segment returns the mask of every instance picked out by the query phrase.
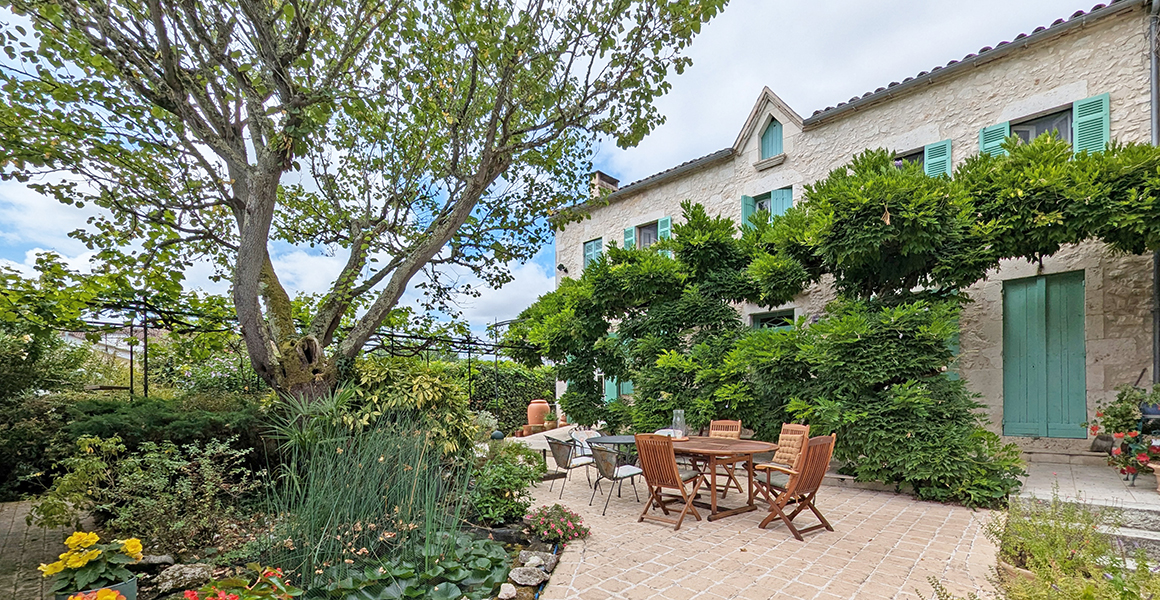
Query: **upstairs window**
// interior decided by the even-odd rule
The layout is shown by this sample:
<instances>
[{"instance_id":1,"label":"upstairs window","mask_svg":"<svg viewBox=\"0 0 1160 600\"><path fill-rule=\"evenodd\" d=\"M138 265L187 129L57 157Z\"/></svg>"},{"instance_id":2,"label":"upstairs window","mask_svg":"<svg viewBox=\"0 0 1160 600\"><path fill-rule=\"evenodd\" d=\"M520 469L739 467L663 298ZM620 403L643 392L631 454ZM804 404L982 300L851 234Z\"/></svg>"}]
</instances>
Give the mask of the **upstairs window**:
<instances>
[{"instance_id":1,"label":"upstairs window","mask_svg":"<svg viewBox=\"0 0 1160 600\"><path fill-rule=\"evenodd\" d=\"M657 221L652 223L637 227L637 236L639 240L639 245L641 249L645 249L658 241L658 225Z\"/></svg>"},{"instance_id":2,"label":"upstairs window","mask_svg":"<svg viewBox=\"0 0 1160 600\"><path fill-rule=\"evenodd\" d=\"M756 196L742 196L742 226L748 228L752 227L750 220L753 215L764 211L770 217L783 215L793 204L792 186L775 190Z\"/></svg>"},{"instance_id":3,"label":"upstairs window","mask_svg":"<svg viewBox=\"0 0 1160 600\"><path fill-rule=\"evenodd\" d=\"M1045 133L1052 133L1062 140L1071 143L1072 139L1072 108L1067 109L1021 122L1012 122L1010 126L1010 133L1019 137L1023 142L1027 143Z\"/></svg>"},{"instance_id":4,"label":"upstairs window","mask_svg":"<svg viewBox=\"0 0 1160 600\"><path fill-rule=\"evenodd\" d=\"M900 168L907 164L916 164L920 166L924 165L924 149L920 149L905 154L896 156L895 161L895 166Z\"/></svg>"},{"instance_id":5,"label":"upstairs window","mask_svg":"<svg viewBox=\"0 0 1160 600\"><path fill-rule=\"evenodd\" d=\"M599 258L602 252L602 238L597 238L597 239L585 242L583 245L583 265L585 269L592 262Z\"/></svg>"},{"instance_id":6,"label":"upstairs window","mask_svg":"<svg viewBox=\"0 0 1160 600\"><path fill-rule=\"evenodd\" d=\"M764 160L779 155L783 153L783 140L782 125L775 119L771 119L761 136L760 159Z\"/></svg>"}]
</instances>

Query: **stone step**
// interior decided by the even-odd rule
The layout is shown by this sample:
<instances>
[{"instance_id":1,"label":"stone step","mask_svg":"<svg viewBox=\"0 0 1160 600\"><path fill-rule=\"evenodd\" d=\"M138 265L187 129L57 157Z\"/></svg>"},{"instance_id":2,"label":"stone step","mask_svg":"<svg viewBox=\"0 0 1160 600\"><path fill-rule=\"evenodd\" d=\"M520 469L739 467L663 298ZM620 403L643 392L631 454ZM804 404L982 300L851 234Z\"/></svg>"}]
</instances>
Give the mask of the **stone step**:
<instances>
[{"instance_id":1,"label":"stone step","mask_svg":"<svg viewBox=\"0 0 1160 600\"><path fill-rule=\"evenodd\" d=\"M1073 464L1095 466L1106 466L1108 455L1104 453L1076 450L1066 450L1030 449L1024 448L1022 455L1025 462L1034 463Z\"/></svg>"},{"instance_id":2,"label":"stone step","mask_svg":"<svg viewBox=\"0 0 1160 600\"><path fill-rule=\"evenodd\" d=\"M1125 553L1131 556L1137 548L1143 548L1147 556L1154 561L1160 561L1160 532L1153 530L1121 527L1117 529L1109 529L1105 531L1124 544Z\"/></svg>"}]
</instances>

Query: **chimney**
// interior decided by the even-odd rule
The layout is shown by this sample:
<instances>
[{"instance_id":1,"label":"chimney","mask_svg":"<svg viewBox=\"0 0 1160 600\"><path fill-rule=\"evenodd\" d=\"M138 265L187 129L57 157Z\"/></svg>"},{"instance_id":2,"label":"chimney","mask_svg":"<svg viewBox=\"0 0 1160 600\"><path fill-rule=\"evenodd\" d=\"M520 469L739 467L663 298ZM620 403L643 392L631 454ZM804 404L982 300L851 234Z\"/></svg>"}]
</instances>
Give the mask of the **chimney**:
<instances>
[{"instance_id":1,"label":"chimney","mask_svg":"<svg viewBox=\"0 0 1160 600\"><path fill-rule=\"evenodd\" d=\"M598 198L614 192L618 190L619 180L612 177L601 171L598 170L592 173L591 180L591 193L593 198Z\"/></svg>"}]
</instances>

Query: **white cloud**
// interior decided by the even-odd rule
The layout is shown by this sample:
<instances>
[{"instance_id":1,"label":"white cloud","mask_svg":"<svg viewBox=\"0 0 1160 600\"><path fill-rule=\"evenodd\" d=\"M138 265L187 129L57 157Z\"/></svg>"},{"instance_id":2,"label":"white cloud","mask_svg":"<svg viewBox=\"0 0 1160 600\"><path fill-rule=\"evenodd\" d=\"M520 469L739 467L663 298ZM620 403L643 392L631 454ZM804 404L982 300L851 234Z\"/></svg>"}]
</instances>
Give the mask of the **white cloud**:
<instances>
[{"instance_id":1,"label":"white cloud","mask_svg":"<svg viewBox=\"0 0 1160 600\"><path fill-rule=\"evenodd\" d=\"M88 218L99 213L95 207L87 206L83 209L65 205L14 182L0 183L0 244L14 246L33 244L51 249L64 254L79 254L87 250L82 243L67 236L71 231L84 227Z\"/></svg>"},{"instance_id":2,"label":"white cloud","mask_svg":"<svg viewBox=\"0 0 1160 600\"><path fill-rule=\"evenodd\" d=\"M800 2L760 0L735 0L696 37L688 53L695 63L683 75L671 78L672 90L657 103L667 120L636 148L625 151L604 143L595 163L625 184L732 145L763 86L768 86L802 116L909 77L1016 36L1093 6L1096 0L993 0L949 1L877 0L873 2Z\"/></svg>"}]
</instances>

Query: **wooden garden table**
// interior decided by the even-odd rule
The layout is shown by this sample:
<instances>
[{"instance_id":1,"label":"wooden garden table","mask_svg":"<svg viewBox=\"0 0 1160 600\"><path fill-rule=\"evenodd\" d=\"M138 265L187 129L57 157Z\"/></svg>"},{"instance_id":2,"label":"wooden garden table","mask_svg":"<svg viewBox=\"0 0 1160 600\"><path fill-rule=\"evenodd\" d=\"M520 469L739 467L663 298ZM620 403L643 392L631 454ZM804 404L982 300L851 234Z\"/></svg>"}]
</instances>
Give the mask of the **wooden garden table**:
<instances>
[{"instance_id":1,"label":"wooden garden table","mask_svg":"<svg viewBox=\"0 0 1160 600\"><path fill-rule=\"evenodd\" d=\"M777 450L777 444L751 440L738 440L692 436L687 440L673 442L674 451L678 454L697 456L707 463L710 486L709 521L754 510L756 509L754 479L754 454ZM723 508L718 506L717 497L717 466L722 465L734 465L745 462L748 485L748 500L745 505L735 508Z\"/></svg>"}]
</instances>

